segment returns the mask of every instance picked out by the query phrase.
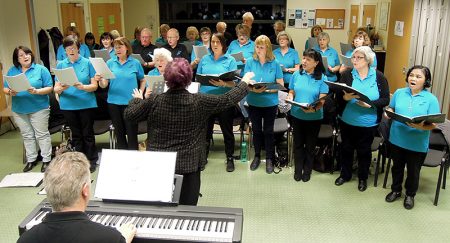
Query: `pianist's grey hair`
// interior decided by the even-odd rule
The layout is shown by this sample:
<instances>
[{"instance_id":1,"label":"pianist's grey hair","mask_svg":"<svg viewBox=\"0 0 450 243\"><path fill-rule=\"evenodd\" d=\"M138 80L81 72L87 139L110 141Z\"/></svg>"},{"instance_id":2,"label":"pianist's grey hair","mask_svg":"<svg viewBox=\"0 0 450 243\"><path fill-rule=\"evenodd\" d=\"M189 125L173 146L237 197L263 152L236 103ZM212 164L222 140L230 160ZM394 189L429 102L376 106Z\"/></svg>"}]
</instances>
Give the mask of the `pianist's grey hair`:
<instances>
[{"instance_id":1,"label":"pianist's grey hair","mask_svg":"<svg viewBox=\"0 0 450 243\"><path fill-rule=\"evenodd\" d=\"M358 52L362 54L364 54L365 59L368 63L369 68L372 64L374 60L375 56L375 54L369 46L361 46L359 47L358 47L353 51L352 56L354 56L356 52Z\"/></svg>"},{"instance_id":2,"label":"pianist's grey hair","mask_svg":"<svg viewBox=\"0 0 450 243\"><path fill-rule=\"evenodd\" d=\"M85 155L79 152L66 152L66 153L59 155L53 159L46 171L44 177L45 189L47 193L47 197L52 206L54 211L60 211L75 204L81 195L82 188L86 184L90 185L90 164Z\"/></svg>"}]
</instances>

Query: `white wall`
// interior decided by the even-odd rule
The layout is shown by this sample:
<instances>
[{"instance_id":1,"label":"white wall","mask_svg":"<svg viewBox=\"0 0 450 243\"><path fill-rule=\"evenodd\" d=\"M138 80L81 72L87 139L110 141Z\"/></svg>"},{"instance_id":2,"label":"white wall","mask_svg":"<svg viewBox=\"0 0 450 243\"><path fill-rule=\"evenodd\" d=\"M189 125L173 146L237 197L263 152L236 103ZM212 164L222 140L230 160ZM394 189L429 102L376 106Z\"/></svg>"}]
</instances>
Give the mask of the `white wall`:
<instances>
[{"instance_id":1,"label":"white wall","mask_svg":"<svg viewBox=\"0 0 450 243\"><path fill-rule=\"evenodd\" d=\"M330 46L334 48L339 51L339 42L343 42L346 43L348 38L347 35L349 28L349 23L348 23L350 12L350 7L349 0L332 1L326 0L304 1L292 0L288 0L287 3L286 9L345 9L344 29L327 29L323 31L327 32L330 36ZM305 29L298 29L289 27L285 30L291 35L294 42L295 46L299 53L303 52L306 40L310 37L311 28Z\"/></svg>"},{"instance_id":2,"label":"white wall","mask_svg":"<svg viewBox=\"0 0 450 243\"><path fill-rule=\"evenodd\" d=\"M124 6L123 13L125 21L125 36L130 39L134 39L134 30L136 26L147 27L152 29L153 35L153 43L159 35L159 5L158 0L124 0Z\"/></svg>"},{"instance_id":3,"label":"white wall","mask_svg":"<svg viewBox=\"0 0 450 243\"><path fill-rule=\"evenodd\" d=\"M3 65L4 73L5 74L9 68L13 65L12 60L12 53L15 47L21 45L26 46L31 48L30 38L28 28L28 22L26 10L26 5L24 0L18 1L11 1L1 0L0 5L0 61Z\"/></svg>"},{"instance_id":4,"label":"white wall","mask_svg":"<svg viewBox=\"0 0 450 243\"><path fill-rule=\"evenodd\" d=\"M57 0L33 0L34 14L35 21L36 23L36 28L39 32L40 28L44 29L48 29L54 27L59 27L60 29L59 16L59 10Z\"/></svg>"}]
</instances>

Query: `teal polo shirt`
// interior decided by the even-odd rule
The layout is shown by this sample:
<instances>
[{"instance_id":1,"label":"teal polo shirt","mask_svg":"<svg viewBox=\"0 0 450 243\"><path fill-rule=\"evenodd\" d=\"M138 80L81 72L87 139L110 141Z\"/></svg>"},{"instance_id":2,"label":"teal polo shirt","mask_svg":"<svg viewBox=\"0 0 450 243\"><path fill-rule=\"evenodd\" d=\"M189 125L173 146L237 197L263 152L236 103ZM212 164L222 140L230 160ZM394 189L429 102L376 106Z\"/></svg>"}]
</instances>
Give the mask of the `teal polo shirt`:
<instances>
[{"instance_id":1,"label":"teal polo shirt","mask_svg":"<svg viewBox=\"0 0 450 243\"><path fill-rule=\"evenodd\" d=\"M98 107L97 106L96 98L94 92L88 92L80 90L73 86L70 86L67 90L63 91L60 96L60 106L61 110L76 110L92 108ZM79 82L85 85L91 84L91 80L95 75L95 71L92 65L88 59L81 56L73 63L70 62L68 58L67 58L57 63L57 69L62 69L66 68L73 67ZM57 79L56 77L56 81L59 82Z\"/></svg>"},{"instance_id":2,"label":"teal polo shirt","mask_svg":"<svg viewBox=\"0 0 450 243\"><path fill-rule=\"evenodd\" d=\"M301 103L311 103L319 99L320 94L327 94L329 90L328 85L323 81L327 80L325 75L322 75L321 79L317 80L310 74L307 73L303 70L299 70L294 73L290 82L289 89L294 91L295 93L294 101ZM296 106L291 106L291 115L299 119L304 120L319 120L323 119L323 107L315 112L309 113L304 112L300 107Z\"/></svg>"},{"instance_id":3,"label":"teal polo shirt","mask_svg":"<svg viewBox=\"0 0 450 243\"><path fill-rule=\"evenodd\" d=\"M213 56L214 55L210 54L203 57L200 61L197 67L197 74L219 74L227 72L237 70L237 63L235 59L231 56L226 54L221 56L216 61ZM201 85L200 89L200 93L211 94L217 94L215 95L224 94L232 88L227 87L221 87Z\"/></svg>"},{"instance_id":4,"label":"teal polo shirt","mask_svg":"<svg viewBox=\"0 0 450 243\"><path fill-rule=\"evenodd\" d=\"M263 66L258 60L252 59L247 60L245 66L242 76L249 72L254 72L255 75L253 79L257 82L271 82L276 83L276 79L280 79L284 77L280 65L276 59L265 62ZM247 104L258 107L269 107L278 105L278 93L269 93L263 92L261 93L249 92L247 96Z\"/></svg>"},{"instance_id":5,"label":"teal polo shirt","mask_svg":"<svg viewBox=\"0 0 450 243\"><path fill-rule=\"evenodd\" d=\"M341 119L346 123L354 126L363 127L372 127L377 125L377 113L375 107L365 108L360 106L356 103L357 99L353 99L348 101L344 109ZM353 77L352 87L364 94L371 100L375 100L379 99L379 95L378 87L376 79L376 70L372 68L369 68L369 73L365 79L361 79L356 69L353 69L351 73Z\"/></svg>"},{"instance_id":6,"label":"teal polo shirt","mask_svg":"<svg viewBox=\"0 0 450 243\"><path fill-rule=\"evenodd\" d=\"M88 59L90 57L91 57L89 48L86 44L82 43L80 46L79 50L79 54L84 57ZM65 59L66 57L67 59L67 55L63 46L64 45L60 45L57 50L57 60L60 61Z\"/></svg>"},{"instance_id":7,"label":"teal polo shirt","mask_svg":"<svg viewBox=\"0 0 450 243\"><path fill-rule=\"evenodd\" d=\"M249 39L248 42L241 46L238 40L233 40L230 44L227 50L226 54L234 54L240 52L242 52L243 55L246 60L252 59L255 47L255 45L253 41ZM237 64L238 66L243 65L242 61L237 61Z\"/></svg>"},{"instance_id":8,"label":"teal polo shirt","mask_svg":"<svg viewBox=\"0 0 450 243\"><path fill-rule=\"evenodd\" d=\"M340 65L339 55L335 49L331 47L329 47L324 51L321 50L319 46L316 46L314 49L319 52L322 56L327 58L328 65L332 67L334 67ZM335 73L329 71L327 66L327 68L325 68L326 72L325 74L327 77L328 81L336 82L337 81L337 77Z\"/></svg>"},{"instance_id":9,"label":"teal polo shirt","mask_svg":"<svg viewBox=\"0 0 450 243\"><path fill-rule=\"evenodd\" d=\"M296 64L300 64L299 54L298 53L295 49L291 48L289 48L287 52L283 55L281 51L281 48L278 48L273 51L273 53L278 62L284 66L286 68L294 68ZM289 83L293 74L288 72L283 72L283 75L284 83Z\"/></svg>"},{"instance_id":10,"label":"teal polo shirt","mask_svg":"<svg viewBox=\"0 0 450 243\"><path fill-rule=\"evenodd\" d=\"M109 88L107 102L111 104L122 105L128 105L128 103L132 98L133 89L139 89L138 83L144 78L144 71L139 61L136 59L129 56L126 61L122 65L119 61L117 56L115 56L107 61L107 65L114 74L116 78L109 80Z\"/></svg>"},{"instance_id":11,"label":"teal polo shirt","mask_svg":"<svg viewBox=\"0 0 450 243\"><path fill-rule=\"evenodd\" d=\"M436 97L430 92L426 90L422 90L419 94L412 95L410 87L406 87L397 90L394 94L390 102L390 107L393 108L396 113L409 117L434 114L440 113L439 103ZM391 126L389 139L391 143L400 147L413 151L426 153L428 151L429 143L430 131L426 131L413 128L403 123L393 120Z\"/></svg>"},{"instance_id":12,"label":"teal polo shirt","mask_svg":"<svg viewBox=\"0 0 450 243\"><path fill-rule=\"evenodd\" d=\"M49 99L48 95L31 94L27 91L17 92L17 95L12 97L12 111L19 114L30 114L49 107ZM52 87L53 85L52 79L50 73L46 67L38 64L32 63L29 69L25 72L25 76L27 77L29 81L31 86L37 89L48 87ZM7 76L14 76L18 75L22 73L22 68L13 66L7 71ZM5 79L4 82L4 87L9 88L9 87Z\"/></svg>"}]
</instances>

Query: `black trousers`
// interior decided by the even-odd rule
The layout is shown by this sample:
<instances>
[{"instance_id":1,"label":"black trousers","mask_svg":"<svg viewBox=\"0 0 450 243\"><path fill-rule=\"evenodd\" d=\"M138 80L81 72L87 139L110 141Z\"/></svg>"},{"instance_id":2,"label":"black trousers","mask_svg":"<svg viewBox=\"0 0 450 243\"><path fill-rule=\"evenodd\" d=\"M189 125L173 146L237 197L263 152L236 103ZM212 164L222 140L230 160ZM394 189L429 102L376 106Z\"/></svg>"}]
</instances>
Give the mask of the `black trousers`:
<instances>
[{"instance_id":1,"label":"black trousers","mask_svg":"<svg viewBox=\"0 0 450 243\"><path fill-rule=\"evenodd\" d=\"M235 138L233 132L233 121L235 116L236 110L235 106L228 109L220 113L212 115L208 120L207 135L207 146L212 138L213 133L213 129L216 118L218 119L220 127L222 131L224 140L225 148L225 153L227 157L233 157L234 151L235 142Z\"/></svg>"},{"instance_id":2,"label":"black trousers","mask_svg":"<svg viewBox=\"0 0 450 243\"><path fill-rule=\"evenodd\" d=\"M62 110L65 119L72 132L72 143L76 151L84 153L89 161L90 159L91 164L95 163L98 159L98 154L95 141L95 137L93 127L93 113L94 109L84 109L80 110Z\"/></svg>"},{"instance_id":3,"label":"black trousers","mask_svg":"<svg viewBox=\"0 0 450 243\"><path fill-rule=\"evenodd\" d=\"M303 120L293 117L292 118L293 129L294 149L295 173L300 175L305 174L310 175L312 171L313 162L314 158L313 155L315 147L317 142L321 124L321 120Z\"/></svg>"},{"instance_id":4,"label":"black trousers","mask_svg":"<svg viewBox=\"0 0 450 243\"><path fill-rule=\"evenodd\" d=\"M115 129L115 133L117 140L117 148L119 149L138 150L138 135L137 137L138 129L138 124L124 119L124 111L127 105L122 105L108 104L108 108L113 125Z\"/></svg>"},{"instance_id":5,"label":"black trousers","mask_svg":"<svg viewBox=\"0 0 450 243\"><path fill-rule=\"evenodd\" d=\"M261 107L249 106L249 116L252 123L253 137L254 146L255 150L255 156L260 156L261 151L263 142L265 145L266 155L266 159L273 159L275 151L274 136L274 123L276 116L277 106L267 107Z\"/></svg>"},{"instance_id":6,"label":"black trousers","mask_svg":"<svg viewBox=\"0 0 450 243\"><path fill-rule=\"evenodd\" d=\"M357 153L358 165L358 178L361 180L367 180L369 172L370 163L372 158L371 147L374 137L374 132L376 131L376 127L363 127L353 126L341 121L340 125L341 129L342 144L341 149L341 158L342 164L341 173L341 177L346 180L350 180L352 176L352 171L354 149Z\"/></svg>"},{"instance_id":7,"label":"black trousers","mask_svg":"<svg viewBox=\"0 0 450 243\"><path fill-rule=\"evenodd\" d=\"M405 183L406 195L411 196L415 196L419 185L420 171L426 157L426 153L413 151L399 147L395 145L391 144L391 156L393 160L392 175L392 183L391 190L397 192L401 192L404 174L404 169L406 164L407 171L407 175Z\"/></svg>"},{"instance_id":8,"label":"black trousers","mask_svg":"<svg viewBox=\"0 0 450 243\"><path fill-rule=\"evenodd\" d=\"M196 171L198 172L186 173L188 174L183 174L183 179L179 203L183 205L190 205L197 206L200 190L201 181L200 178L200 170Z\"/></svg>"}]
</instances>

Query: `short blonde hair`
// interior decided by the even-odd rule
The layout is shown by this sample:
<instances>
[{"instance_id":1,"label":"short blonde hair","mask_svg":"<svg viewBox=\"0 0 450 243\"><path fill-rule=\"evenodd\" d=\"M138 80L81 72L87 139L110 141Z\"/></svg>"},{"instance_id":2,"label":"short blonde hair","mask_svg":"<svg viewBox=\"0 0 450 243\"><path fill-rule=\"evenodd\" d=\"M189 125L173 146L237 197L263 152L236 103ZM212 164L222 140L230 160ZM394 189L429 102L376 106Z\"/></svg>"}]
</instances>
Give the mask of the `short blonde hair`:
<instances>
[{"instance_id":1,"label":"short blonde hair","mask_svg":"<svg viewBox=\"0 0 450 243\"><path fill-rule=\"evenodd\" d=\"M110 33L113 37L115 39L121 37L120 33L116 30L111 30Z\"/></svg>"},{"instance_id":2,"label":"short blonde hair","mask_svg":"<svg viewBox=\"0 0 450 243\"><path fill-rule=\"evenodd\" d=\"M285 31L282 31L278 33L276 41L278 42L276 43L279 43L279 39L282 37L287 37L288 41L288 45L290 45L292 40L290 35Z\"/></svg>"},{"instance_id":3,"label":"short blonde hair","mask_svg":"<svg viewBox=\"0 0 450 243\"><path fill-rule=\"evenodd\" d=\"M257 37L255 41L255 49L256 50L258 44L259 45L264 45L266 48L266 53L265 58L269 61L271 61L275 59L272 49L272 44L269 38L265 35L261 35ZM253 53L253 57L256 61L258 59L257 52L255 51L254 54Z\"/></svg>"},{"instance_id":4,"label":"short blonde hair","mask_svg":"<svg viewBox=\"0 0 450 243\"><path fill-rule=\"evenodd\" d=\"M242 16L243 21L245 19L249 19L253 21L254 21L254 17L252 13L250 12L245 12Z\"/></svg>"},{"instance_id":5,"label":"short blonde hair","mask_svg":"<svg viewBox=\"0 0 450 243\"><path fill-rule=\"evenodd\" d=\"M198 39L199 37L199 33L198 29L194 26L189 26L186 31L186 35L187 37L189 33L194 33L195 35L195 39Z\"/></svg>"},{"instance_id":6,"label":"short blonde hair","mask_svg":"<svg viewBox=\"0 0 450 243\"><path fill-rule=\"evenodd\" d=\"M235 28L236 34L239 38L239 33L243 33L244 34L248 37L250 37L251 31L250 27L246 25L242 24L237 24Z\"/></svg>"},{"instance_id":7,"label":"short blonde hair","mask_svg":"<svg viewBox=\"0 0 450 243\"><path fill-rule=\"evenodd\" d=\"M171 52L165 48L156 48L154 51L153 56L154 54L154 60L155 60L160 57L164 58L165 59L169 62L172 62L173 60L172 55L171 57Z\"/></svg>"},{"instance_id":8,"label":"short blonde hair","mask_svg":"<svg viewBox=\"0 0 450 243\"><path fill-rule=\"evenodd\" d=\"M79 152L66 152L54 158L47 169L44 176L45 190L47 193L48 200L52 206L54 211L60 211L65 208L73 206L81 196L82 190L85 185L90 186L90 163L84 154Z\"/></svg>"},{"instance_id":9,"label":"short blonde hair","mask_svg":"<svg viewBox=\"0 0 450 243\"><path fill-rule=\"evenodd\" d=\"M159 28L160 32L160 33L167 32L170 28L171 27L167 24L161 24Z\"/></svg>"},{"instance_id":10,"label":"short blonde hair","mask_svg":"<svg viewBox=\"0 0 450 243\"><path fill-rule=\"evenodd\" d=\"M356 52L358 52L365 55L365 59L368 63L368 64L370 67L373 63L375 56L375 54L369 46L362 46L357 48L353 51L352 56L353 57Z\"/></svg>"}]
</instances>

